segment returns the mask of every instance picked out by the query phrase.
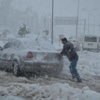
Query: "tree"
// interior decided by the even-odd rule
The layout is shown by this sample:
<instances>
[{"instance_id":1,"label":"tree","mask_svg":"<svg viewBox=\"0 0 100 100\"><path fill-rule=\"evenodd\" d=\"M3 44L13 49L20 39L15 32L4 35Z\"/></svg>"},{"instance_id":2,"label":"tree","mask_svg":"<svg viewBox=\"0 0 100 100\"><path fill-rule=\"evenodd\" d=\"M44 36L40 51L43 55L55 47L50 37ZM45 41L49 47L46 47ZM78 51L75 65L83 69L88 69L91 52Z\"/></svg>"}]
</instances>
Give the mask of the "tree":
<instances>
[{"instance_id":1,"label":"tree","mask_svg":"<svg viewBox=\"0 0 100 100\"><path fill-rule=\"evenodd\" d=\"M22 27L20 25L20 28L18 32L18 35L23 36L21 37L26 36L24 35L31 33L26 29L26 25L24 23Z\"/></svg>"}]
</instances>

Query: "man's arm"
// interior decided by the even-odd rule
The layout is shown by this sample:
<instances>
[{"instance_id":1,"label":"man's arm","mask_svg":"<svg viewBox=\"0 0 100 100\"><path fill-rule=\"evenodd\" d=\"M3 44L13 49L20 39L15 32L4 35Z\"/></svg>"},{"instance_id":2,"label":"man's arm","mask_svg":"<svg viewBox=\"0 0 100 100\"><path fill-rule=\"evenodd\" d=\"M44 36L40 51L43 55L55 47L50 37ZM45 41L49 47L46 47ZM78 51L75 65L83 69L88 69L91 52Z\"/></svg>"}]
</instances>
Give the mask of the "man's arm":
<instances>
[{"instance_id":1,"label":"man's arm","mask_svg":"<svg viewBox=\"0 0 100 100\"><path fill-rule=\"evenodd\" d=\"M69 57L70 57L74 56L76 52L73 44L71 43L70 42L70 47L68 51L68 53Z\"/></svg>"},{"instance_id":2,"label":"man's arm","mask_svg":"<svg viewBox=\"0 0 100 100\"><path fill-rule=\"evenodd\" d=\"M64 45L62 50L60 54L62 55L66 55L67 51L67 47L68 46Z\"/></svg>"}]
</instances>

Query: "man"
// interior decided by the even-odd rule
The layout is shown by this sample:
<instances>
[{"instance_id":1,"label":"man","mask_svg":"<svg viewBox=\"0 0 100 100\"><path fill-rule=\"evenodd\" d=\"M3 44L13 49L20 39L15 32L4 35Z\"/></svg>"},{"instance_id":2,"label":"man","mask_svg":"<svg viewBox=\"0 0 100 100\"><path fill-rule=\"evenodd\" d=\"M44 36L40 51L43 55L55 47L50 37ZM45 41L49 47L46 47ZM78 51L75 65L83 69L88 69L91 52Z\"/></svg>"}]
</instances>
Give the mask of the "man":
<instances>
[{"instance_id":1,"label":"man","mask_svg":"<svg viewBox=\"0 0 100 100\"><path fill-rule=\"evenodd\" d=\"M64 55L67 56L67 57L70 62L70 66L69 67L72 77L72 79L77 79L77 82L82 82L82 81L78 72L77 73L76 65L77 67L78 56L77 52L76 52L74 47L72 43L69 42L66 38L62 38L61 40L63 45L63 49L60 54L60 55Z\"/></svg>"}]
</instances>

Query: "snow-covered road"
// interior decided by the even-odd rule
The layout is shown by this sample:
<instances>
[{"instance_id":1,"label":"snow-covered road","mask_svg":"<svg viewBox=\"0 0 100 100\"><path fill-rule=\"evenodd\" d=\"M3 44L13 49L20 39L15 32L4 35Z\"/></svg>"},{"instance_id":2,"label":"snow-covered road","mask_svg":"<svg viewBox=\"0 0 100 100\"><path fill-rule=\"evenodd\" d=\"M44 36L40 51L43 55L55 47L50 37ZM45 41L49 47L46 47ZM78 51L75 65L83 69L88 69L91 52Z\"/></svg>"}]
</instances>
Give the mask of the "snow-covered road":
<instances>
[{"instance_id":1,"label":"snow-covered road","mask_svg":"<svg viewBox=\"0 0 100 100\"><path fill-rule=\"evenodd\" d=\"M44 76L38 77L29 77L31 78L23 77L16 77L11 74L13 73L8 73L1 71L0 72L0 100L100 100L100 60L100 53L89 52L85 51L82 51L78 52L80 58L79 59L78 63L77 68L83 80L83 83L78 83L71 81L71 77L68 66L69 66L69 63L65 56L64 59L64 67L62 72L57 78Z\"/></svg>"}]
</instances>

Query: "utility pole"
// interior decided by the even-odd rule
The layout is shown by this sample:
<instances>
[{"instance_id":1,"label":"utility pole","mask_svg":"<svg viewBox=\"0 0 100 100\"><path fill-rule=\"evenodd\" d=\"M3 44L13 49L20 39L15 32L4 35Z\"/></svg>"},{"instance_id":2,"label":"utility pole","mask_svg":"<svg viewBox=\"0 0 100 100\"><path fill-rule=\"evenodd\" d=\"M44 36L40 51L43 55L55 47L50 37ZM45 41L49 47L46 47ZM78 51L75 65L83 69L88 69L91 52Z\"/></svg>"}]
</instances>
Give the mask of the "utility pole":
<instances>
[{"instance_id":1,"label":"utility pole","mask_svg":"<svg viewBox=\"0 0 100 100\"><path fill-rule=\"evenodd\" d=\"M86 19L84 19L84 33L85 35L86 27Z\"/></svg>"},{"instance_id":2,"label":"utility pole","mask_svg":"<svg viewBox=\"0 0 100 100\"><path fill-rule=\"evenodd\" d=\"M87 26L88 29L87 31L89 35L90 33L90 26L89 28L90 24L90 22L89 18L90 20L90 15L92 11L99 10L97 8L91 9L87 9L83 8L83 10L88 12L88 28Z\"/></svg>"},{"instance_id":3,"label":"utility pole","mask_svg":"<svg viewBox=\"0 0 100 100\"><path fill-rule=\"evenodd\" d=\"M54 19L54 0L52 0L52 22L51 26L52 24L51 29L51 42L53 45L53 27L54 23L53 25L54 21L53 23Z\"/></svg>"},{"instance_id":4,"label":"utility pole","mask_svg":"<svg viewBox=\"0 0 100 100\"><path fill-rule=\"evenodd\" d=\"M78 28L79 16L79 4L80 4L79 0L78 0L78 4L77 11L77 16L76 29L76 38L78 34Z\"/></svg>"},{"instance_id":5,"label":"utility pole","mask_svg":"<svg viewBox=\"0 0 100 100\"><path fill-rule=\"evenodd\" d=\"M95 16L93 16L94 18L93 29L93 34L96 34L94 33L95 31Z\"/></svg>"},{"instance_id":6,"label":"utility pole","mask_svg":"<svg viewBox=\"0 0 100 100\"><path fill-rule=\"evenodd\" d=\"M90 31L89 27L90 29L89 25L90 27L90 23L89 16L90 14L88 12L88 33L89 35Z\"/></svg>"}]
</instances>

